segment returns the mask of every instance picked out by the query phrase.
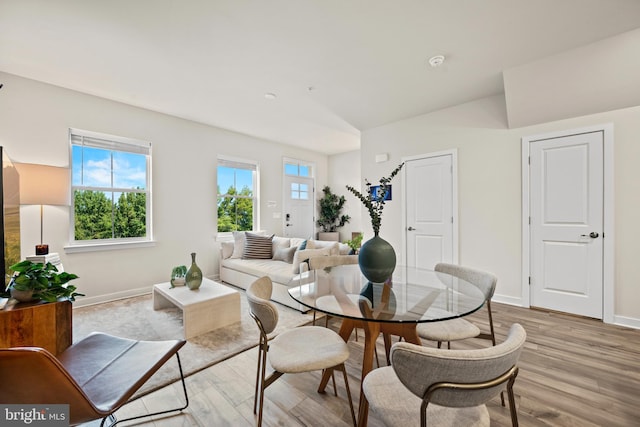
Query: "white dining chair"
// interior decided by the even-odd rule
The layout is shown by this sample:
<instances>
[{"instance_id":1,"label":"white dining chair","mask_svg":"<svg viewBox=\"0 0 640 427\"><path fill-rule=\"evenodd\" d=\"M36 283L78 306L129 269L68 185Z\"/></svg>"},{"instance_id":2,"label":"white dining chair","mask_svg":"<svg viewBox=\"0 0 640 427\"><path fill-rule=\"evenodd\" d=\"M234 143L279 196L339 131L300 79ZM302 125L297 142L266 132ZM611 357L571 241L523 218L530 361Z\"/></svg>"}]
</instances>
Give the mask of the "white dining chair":
<instances>
[{"instance_id":1,"label":"white dining chair","mask_svg":"<svg viewBox=\"0 0 640 427\"><path fill-rule=\"evenodd\" d=\"M258 411L258 426L262 425L265 389L285 373L301 373L322 370L335 370L342 371L352 419L354 426L357 424L346 371L344 363L349 357L349 350L345 341L336 333L330 329L317 326L302 326L281 333L271 340L267 336L276 328L278 321L278 309L270 300L272 292L272 282L270 278L265 276L256 280L247 288L246 293L250 309L250 314L260 329L260 334L254 403L254 415ZM267 359L273 370L267 377L266 373ZM334 388L337 397L337 391L334 380Z\"/></svg>"}]
</instances>

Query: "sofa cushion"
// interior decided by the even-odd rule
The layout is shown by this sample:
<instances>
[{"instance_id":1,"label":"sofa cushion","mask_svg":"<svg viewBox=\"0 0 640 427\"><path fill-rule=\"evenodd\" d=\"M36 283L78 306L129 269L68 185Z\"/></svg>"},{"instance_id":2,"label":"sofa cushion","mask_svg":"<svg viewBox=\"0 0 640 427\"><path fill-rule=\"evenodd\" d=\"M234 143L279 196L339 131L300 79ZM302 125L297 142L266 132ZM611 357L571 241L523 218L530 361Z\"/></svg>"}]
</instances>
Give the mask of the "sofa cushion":
<instances>
[{"instance_id":1,"label":"sofa cushion","mask_svg":"<svg viewBox=\"0 0 640 427\"><path fill-rule=\"evenodd\" d=\"M273 260L277 260L287 262L288 264L292 264L295 253L298 249L297 247L282 248L276 248L273 254Z\"/></svg>"},{"instance_id":2,"label":"sofa cushion","mask_svg":"<svg viewBox=\"0 0 640 427\"><path fill-rule=\"evenodd\" d=\"M245 234L245 243L242 258L245 259L272 259L272 240L274 236L264 236L247 232Z\"/></svg>"},{"instance_id":3,"label":"sofa cushion","mask_svg":"<svg viewBox=\"0 0 640 427\"><path fill-rule=\"evenodd\" d=\"M273 282L284 284L288 284L294 276L291 269L291 264L281 261L275 261L271 259L227 259L222 261L222 265L226 268L254 276L257 278L267 275L271 278Z\"/></svg>"}]
</instances>

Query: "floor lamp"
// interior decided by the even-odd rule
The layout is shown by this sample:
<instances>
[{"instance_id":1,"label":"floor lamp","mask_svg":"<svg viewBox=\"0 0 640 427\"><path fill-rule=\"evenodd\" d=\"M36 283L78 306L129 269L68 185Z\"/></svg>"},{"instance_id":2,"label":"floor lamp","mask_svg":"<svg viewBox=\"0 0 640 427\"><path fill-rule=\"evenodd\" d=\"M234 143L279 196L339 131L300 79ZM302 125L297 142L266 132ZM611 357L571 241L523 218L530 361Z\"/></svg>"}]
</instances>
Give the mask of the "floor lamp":
<instances>
[{"instance_id":1,"label":"floor lamp","mask_svg":"<svg viewBox=\"0 0 640 427\"><path fill-rule=\"evenodd\" d=\"M40 205L40 244L35 246L35 255L45 255L49 253L49 245L43 243L43 217L44 205L51 205L70 206L70 172L68 168L58 167L36 164L18 163L14 163L19 174L20 188L20 205Z\"/></svg>"}]
</instances>

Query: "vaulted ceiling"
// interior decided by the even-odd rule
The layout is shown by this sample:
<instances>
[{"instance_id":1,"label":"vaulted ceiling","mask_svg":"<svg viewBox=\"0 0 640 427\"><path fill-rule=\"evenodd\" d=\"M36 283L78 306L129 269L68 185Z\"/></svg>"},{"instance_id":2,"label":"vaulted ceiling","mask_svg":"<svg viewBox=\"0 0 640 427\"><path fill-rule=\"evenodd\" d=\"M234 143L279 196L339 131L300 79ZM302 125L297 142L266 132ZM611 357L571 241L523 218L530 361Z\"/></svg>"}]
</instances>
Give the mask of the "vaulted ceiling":
<instances>
[{"instance_id":1,"label":"vaulted ceiling","mask_svg":"<svg viewBox=\"0 0 640 427\"><path fill-rule=\"evenodd\" d=\"M303 146L329 154L358 149L362 130L504 92L503 71L602 40L640 27L640 0L280 0L260 1L238 0L1 0L0 5L0 70L78 91L274 141ZM440 67L430 67L428 59L441 54L446 59Z\"/></svg>"}]
</instances>

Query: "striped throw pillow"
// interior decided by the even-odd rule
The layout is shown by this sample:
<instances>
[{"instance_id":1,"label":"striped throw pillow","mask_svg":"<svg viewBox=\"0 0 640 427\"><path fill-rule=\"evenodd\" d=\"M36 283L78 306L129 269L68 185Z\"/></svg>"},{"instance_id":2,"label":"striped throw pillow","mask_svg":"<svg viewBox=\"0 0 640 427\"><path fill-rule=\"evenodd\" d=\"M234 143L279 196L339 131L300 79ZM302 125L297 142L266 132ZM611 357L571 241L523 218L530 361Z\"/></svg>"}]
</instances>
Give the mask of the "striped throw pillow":
<instances>
[{"instance_id":1,"label":"striped throw pillow","mask_svg":"<svg viewBox=\"0 0 640 427\"><path fill-rule=\"evenodd\" d=\"M245 244L242 259L271 259L273 254L272 249L272 240L275 235L267 236L259 235L247 232L245 234Z\"/></svg>"}]
</instances>

